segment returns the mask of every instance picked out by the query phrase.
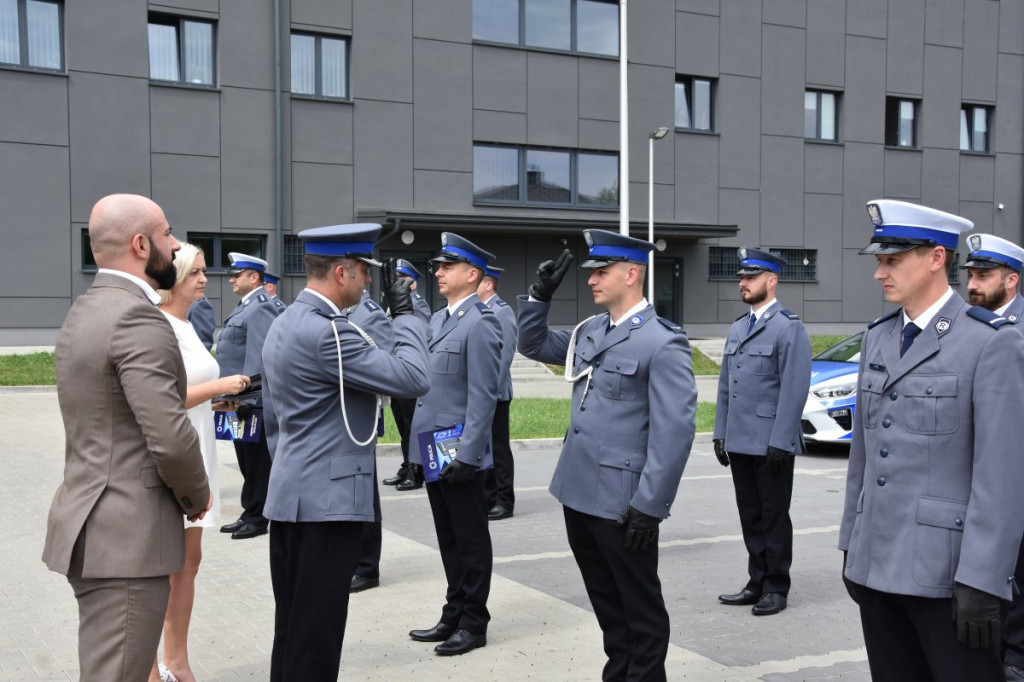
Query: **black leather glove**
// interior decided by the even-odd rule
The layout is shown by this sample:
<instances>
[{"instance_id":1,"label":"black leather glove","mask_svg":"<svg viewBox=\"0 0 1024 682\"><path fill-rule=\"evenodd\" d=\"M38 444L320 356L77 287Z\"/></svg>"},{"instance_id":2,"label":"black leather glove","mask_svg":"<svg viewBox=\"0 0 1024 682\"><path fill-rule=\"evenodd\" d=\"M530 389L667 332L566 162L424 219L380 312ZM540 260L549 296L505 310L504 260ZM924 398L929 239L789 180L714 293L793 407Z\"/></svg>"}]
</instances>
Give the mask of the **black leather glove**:
<instances>
[{"instance_id":1,"label":"black leather glove","mask_svg":"<svg viewBox=\"0 0 1024 682\"><path fill-rule=\"evenodd\" d=\"M408 278L397 278L394 258L388 258L382 265L382 291L387 306L393 319L401 315L414 314L414 310L411 287L413 280Z\"/></svg>"},{"instance_id":2,"label":"black leather glove","mask_svg":"<svg viewBox=\"0 0 1024 682\"><path fill-rule=\"evenodd\" d=\"M569 249L565 249L555 261L547 260L537 268L535 282L528 289L529 296L539 301L548 302L550 301L573 261L574 257Z\"/></svg>"},{"instance_id":3,"label":"black leather glove","mask_svg":"<svg viewBox=\"0 0 1024 682\"><path fill-rule=\"evenodd\" d=\"M631 506L629 506L626 513L617 520L618 525L626 525L624 546L631 551L646 549L650 542L658 540L658 529L661 519L647 515Z\"/></svg>"},{"instance_id":4,"label":"black leather glove","mask_svg":"<svg viewBox=\"0 0 1024 682\"><path fill-rule=\"evenodd\" d=\"M954 583L952 603L953 617L956 622L957 636L960 643L968 645L972 648L987 648L1000 645L1001 639L1001 606L999 597L960 583Z\"/></svg>"},{"instance_id":5,"label":"black leather glove","mask_svg":"<svg viewBox=\"0 0 1024 682\"><path fill-rule=\"evenodd\" d=\"M782 473L786 470L793 455L789 452L772 446L768 446L767 451L767 463L769 471L772 475L777 475Z\"/></svg>"},{"instance_id":6,"label":"black leather glove","mask_svg":"<svg viewBox=\"0 0 1024 682\"><path fill-rule=\"evenodd\" d=\"M251 404L242 402L235 409L236 416L243 421L248 421L253 413L253 407Z\"/></svg>"},{"instance_id":7,"label":"black leather glove","mask_svg":"<svg viewBox=\"0 0 1024 682\"><path fill-rule=\"evenodd\" d=\"M463 462L457 459L453 459L449 465L438 475L438 479L445 481L453 485L461 484L471 481L474 477L478 470L477 466Z\"/></svg>"},{"instance_id":8,"label":"black leather glove","mask_svg":"<svg viewBox=\"0 0 1024 682\"><path fill-rule=\"evenodd\" d=\"M842 579L848 593L852 600L859 605L862 594L860 585L847 578L846 574L847 556L847 552L843 551L843 556Z\"/></svg>"},{"instance_id":9,"label":"black leather glove","mask_svg":"<svg viewBox=\"0 0 1024 682\"><path fill-rule=\"evenodd\" d=\"M724 439L714 439L713 442L715 455L722 466L727 468L730 464L730 460L724 444L725 443Z\"/></svg>"}]
</instances>

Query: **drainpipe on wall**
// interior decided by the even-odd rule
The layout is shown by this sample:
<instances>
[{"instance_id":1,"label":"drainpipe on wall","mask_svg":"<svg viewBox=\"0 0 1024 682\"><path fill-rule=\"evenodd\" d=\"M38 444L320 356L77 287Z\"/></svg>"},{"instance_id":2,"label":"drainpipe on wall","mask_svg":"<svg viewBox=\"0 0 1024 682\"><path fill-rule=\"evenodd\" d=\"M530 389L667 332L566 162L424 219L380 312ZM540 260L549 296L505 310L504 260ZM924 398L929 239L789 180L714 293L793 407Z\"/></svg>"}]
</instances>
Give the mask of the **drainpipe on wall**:
<instances>
[{"instance_id":1,"label":"drainpipe on wall","mask_svg":"<svg viewBox=\"0 0 1024 682\"><path fill-rule=\"evenodd\" d=\"M283 171L282 144L281 79L281 13L280 0L274 0L274 52L275 62L274 85L275 121L275 230L277 257L276 262L276 269L280 276L285 276L284 261L283 202Z\"/></svg>"}]
</instances>

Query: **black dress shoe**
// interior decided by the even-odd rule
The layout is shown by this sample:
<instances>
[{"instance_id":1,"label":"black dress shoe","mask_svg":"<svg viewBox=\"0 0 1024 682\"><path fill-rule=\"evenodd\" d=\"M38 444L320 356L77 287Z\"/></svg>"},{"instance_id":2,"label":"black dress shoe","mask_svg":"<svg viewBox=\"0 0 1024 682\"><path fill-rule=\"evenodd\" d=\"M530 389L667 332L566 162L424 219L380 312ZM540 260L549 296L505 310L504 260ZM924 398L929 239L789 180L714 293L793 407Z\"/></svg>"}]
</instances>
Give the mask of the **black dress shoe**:
<instances>
[{"instance_id":1,"label":"black dress shoe","mask_svg":"<svg viewBox=\"0 0 1024 682\"><path fill-rule=\"evenodd\" d=\"M486 634L475 634L463 629L458 629L442 644L436 646L434 650L437 654L447 656L464 654L474 649L486 646Z\"/></svg>"},{"instance_id":2,"label":"black dress shoe","mask_svg":"<svg viewBox=\"0 0 1024 682\"><path fill-rule=\"evenodd\" d=\"M513 516L513 511L510 509L500 505L496 505L490 509L488 513L488 519L494 521L509 518Z\"/></svg>"},{"instance_id":3,"label":"black dress shoe","mask_svg":"<svg viewBox=\"0 0 1024 682\"><path fill-rule=\"evenodd\" d=\"M772 615L776 614L787 607L787 597L778 593L765 593L756 604L752 607L752 613L757 616Z\"/></svg>"},{"instance_id":4,"label":"black dress shoe","mask_svg":"<svg viewBox=\"0 0 1024 682\"><path fill-rule=\"evenodd\" d=\"M400 491L405 491L414 490L422 487L424 481L421 466L410 464L405 476L404 480L400 482L396 485L396 489Z\"/></svg>"},{"instance_id":5,"label":"black dress shoe","mask_svg":"<svg viewBox=\"0 0 1024 682\"><path fill-rule=\"evenodd\" d=\"M427 642L445 642L457 629L455 625L450 625L439 622L433 628L422 630L413 630L409 632L409 636L416 641Z\"/></svg>"},{"instance_id":6,"label":"black dress shoe","mask_svg":"<svg viewBox=\"0 0 1024 682\"><path fill-rule=\"evenodd\" d=\"M751 605L758 602L760 594L746 587L739 592L734 594L723 594L718 596L719 601L724 604L731 605Z\"/></svg>"},{"instance_id":7,"label":"black dress shoe","mask_svg":"<svg viewBox=\"0 0 1024 682\"><path fill-rule=\"evenodd\" d=\"M243 523L243 525L237 530L231 534L231 539L248 539L267 534L268 530L266 526L260 526L248 523Z\"/></svg>"},{"instance_id":8,"label":"black dress shoe","mask_svg":"<svg viewBox=\"0 0 1024 682\"><path fill-rule=\"evenodd\" d=\"M221 526L220 532L225 533L233 533L239 530L246 523L241 519L239 519L234 522Z\"/></svg>"},{"instance_id":9,"label":"black dress shoe","mask_svg":"<svg viewBox=\"0 0 1024 682\"><path fill-rule=\"evenodd\" d=\"M400 467L395 476L383 480L382 483L390 486L397 485L406 479L409 464L405 461Z\"/></svg>"},{"instance_id":10,"label":"black dress shoe","mask_svg":"<svg viewBox=\"0 0 1024 682\"><path fill-rule=\"evenodd\" d=\"M350 586L350 593L359 592L379 586L379 577L369 577L357 575L353 575Z\"/></svg>"}]
</instances>

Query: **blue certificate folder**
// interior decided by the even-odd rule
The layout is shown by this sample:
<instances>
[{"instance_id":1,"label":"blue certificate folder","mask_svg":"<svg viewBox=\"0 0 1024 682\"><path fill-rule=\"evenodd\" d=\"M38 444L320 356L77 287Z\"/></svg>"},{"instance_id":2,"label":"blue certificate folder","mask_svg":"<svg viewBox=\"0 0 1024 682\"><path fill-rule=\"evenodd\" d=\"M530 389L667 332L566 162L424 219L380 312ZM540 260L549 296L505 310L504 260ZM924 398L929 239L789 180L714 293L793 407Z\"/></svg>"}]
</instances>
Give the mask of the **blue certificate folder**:
<instances>
[{"instance_id":1,"label":"blue certificate folder","mask_svg":"<svg viewBox=\"0 0 1024 682\"><path fill-rule=\"evenodd\" d=\"M263 409L254 409L250 418L245 421L240 420L235 412L215 412L215 437L219 440L224 440L250 442L258 442L263 425Z\"/></svg>"},{"instance_id":2,"label":"blue certificate folder","mask_svg":"<svg viewBox=\"0 0 1024 682\"><path fill-rule=\"evenodd\" d=\"M440 473L447 467L456 456L460 445L463 431L463 424L456 425L432 431L422 432L417 434L423 466L423 474L426 482L436 482Z\"/></svg>"}]
</instances>

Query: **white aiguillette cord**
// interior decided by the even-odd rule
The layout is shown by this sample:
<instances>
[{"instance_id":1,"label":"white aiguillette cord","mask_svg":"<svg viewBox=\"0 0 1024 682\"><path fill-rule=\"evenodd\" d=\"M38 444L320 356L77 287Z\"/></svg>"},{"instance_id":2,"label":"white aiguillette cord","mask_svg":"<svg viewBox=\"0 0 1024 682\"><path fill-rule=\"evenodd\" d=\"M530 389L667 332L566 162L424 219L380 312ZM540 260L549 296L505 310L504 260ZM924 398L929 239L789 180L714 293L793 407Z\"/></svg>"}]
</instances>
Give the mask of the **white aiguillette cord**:
<instances>
[{"instance_id":1,"label":"white aiguillette cord","mask_svg":"<svg viewBox=\"0 0 1024 682\"><path fill-rule=\"evenodd\" d=\"M375 420L372 426L370 436L364 441L360 441L354 436L348 420L344 396L343 373L343 366L340 339L337 327L335 323L336 319L344 319L351 327L355 329L366 342L373 347L378 346L369 335L357 325L346 318L340 318L336 316L331 316L331 324L336 343L339 377L339 396L343 421L349 438L358 446L362 447L370 444L377 436L377 425ZM376 406L374 414L379 416L381 409L381 396L376 394Z\"/></svg>"},{"instance_id":2,"label":"white aiguillette cord","mask_svg":"<svg viewBox=\"0 0 1024 682\"><path fill-rule=\"evenodd\" d=\"M572 372L575 362L575 353L578 333L582 327L600 315L592 315L581 322L574 328L571 334L569 342L566 356L564 377L567 382L575 383L584 378L588 378L580 404L581 408L590 389L590 380L593 370L593 366L588 366L579 373L574 376Z\"/></svg>"}]
</instances>

